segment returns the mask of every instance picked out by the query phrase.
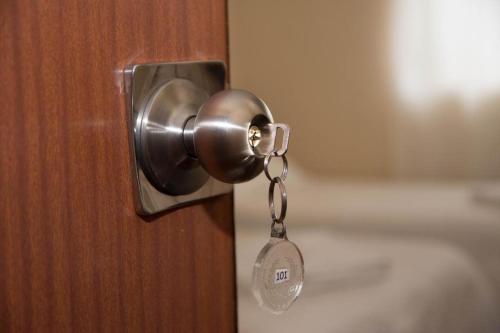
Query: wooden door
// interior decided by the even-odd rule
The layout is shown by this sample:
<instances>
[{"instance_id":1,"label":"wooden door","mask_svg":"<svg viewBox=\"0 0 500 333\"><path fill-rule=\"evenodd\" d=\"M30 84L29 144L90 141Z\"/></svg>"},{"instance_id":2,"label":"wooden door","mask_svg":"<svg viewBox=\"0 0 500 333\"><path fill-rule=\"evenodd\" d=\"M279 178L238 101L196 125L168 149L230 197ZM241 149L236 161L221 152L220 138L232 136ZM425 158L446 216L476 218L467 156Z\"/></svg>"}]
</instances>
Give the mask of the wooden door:
<instances>
[{"instance_id":1,"label":"wooden door","mask_svg":"<svg viewBox=\"0 0 500 333\"><path fill-rule=\"evenodd\" d=\"M96 1L58 0L1 0L0 5L0 146L0 332L55 331L94 332L156 331L169 332L231 332L236 330L234 239L232 196L227 195L148 219L138 217L134 210L125 107L121 71L127 64L138 63L214 59L227 60L226 3L222 0L102 0Z\"/></svg>"}]
</instances>

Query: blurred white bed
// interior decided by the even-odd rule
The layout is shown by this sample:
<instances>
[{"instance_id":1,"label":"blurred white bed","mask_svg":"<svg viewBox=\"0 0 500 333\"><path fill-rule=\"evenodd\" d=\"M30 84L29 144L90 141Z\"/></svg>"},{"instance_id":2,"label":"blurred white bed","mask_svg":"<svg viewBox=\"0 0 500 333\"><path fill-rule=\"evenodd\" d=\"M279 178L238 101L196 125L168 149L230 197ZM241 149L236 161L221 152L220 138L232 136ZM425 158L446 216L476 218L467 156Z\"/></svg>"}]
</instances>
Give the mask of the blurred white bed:
<instances>
[{"instance_id":1,"label":"blurred white bed","mask_svg":"<svg viewBox=\"0 0 500 333\"><path fill-rule=\"evenodd\" d=\"M275 330L293 332L382 332L498 332L500 327L500 206L479 199L477 187L463 183L425 183L341 182L324 179L314 179L293 168L287 181L289 208L287 220L290 239L303 248L306 265L306 283L303 296L292 308L289 313L279 317L268 315L257 307L249 291L252 264L258 252L269 236L269 219L266 205L267 183L264 177L238 186L236 193L236 211L239 296L239 319L241 332L271 332Z\"/></svg>"}]
</instances>

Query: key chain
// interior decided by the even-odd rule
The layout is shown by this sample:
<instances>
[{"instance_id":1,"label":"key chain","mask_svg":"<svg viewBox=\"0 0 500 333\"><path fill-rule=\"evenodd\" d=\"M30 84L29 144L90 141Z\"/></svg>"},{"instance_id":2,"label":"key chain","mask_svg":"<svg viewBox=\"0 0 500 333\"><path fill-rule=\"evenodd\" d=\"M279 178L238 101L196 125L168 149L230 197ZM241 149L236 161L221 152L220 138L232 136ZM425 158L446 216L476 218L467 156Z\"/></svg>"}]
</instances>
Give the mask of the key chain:
<instances>
[{"instance_id":1,"label":"key chain","mask_svg":"<svg viewBox=\"0 0 500 333\"><path fill-rule=\"evenodd\" d=\"M275 142L277 128L281 128L283 132L283 143L280 150L275 149L266 156L264 162L264 168L265 174L270 183L268 194L268 201L271 218L271 236L268 242L261 250L254 265L252 290L255 297L261 307L273 313L278 314L282 313L290 307L300 294L304 279L304 262L301 252L295 244L288 240L285 223L287 207L287 196L284 182L288 173L288 162L285 155L287 151L289 131L289 126L282 124L270 124L270 128L273 142ZM273 157L281 157L283 166L280 176L272 177L269 171L269 166ZM281 199L281 211L277 218L274 201L274 193L276 185L278 185Z\"/></svg>"}]
</instances>

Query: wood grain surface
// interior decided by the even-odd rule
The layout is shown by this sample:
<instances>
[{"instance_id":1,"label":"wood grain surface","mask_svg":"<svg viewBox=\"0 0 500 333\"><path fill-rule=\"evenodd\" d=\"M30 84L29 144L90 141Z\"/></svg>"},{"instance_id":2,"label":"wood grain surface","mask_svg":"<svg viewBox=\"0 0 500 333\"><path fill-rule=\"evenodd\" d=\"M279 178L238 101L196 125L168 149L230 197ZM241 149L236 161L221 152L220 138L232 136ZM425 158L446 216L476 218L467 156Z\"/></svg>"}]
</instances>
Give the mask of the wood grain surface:
<instances>
[{"instance_id":1,"label":"wood grain surface","mask_svg":"<svg viewBox=\"0 0 500 333\"><path fill-rule=\"evenodd\" d=\"M0 115L0 332L56 331L99 332L232 332L236 330L234 239L232 196L227 195L145 220L137 216L134 211L121 70L127 64L135 63L214 59L227 60L226 4L223 0L186 1L182 0L105 0L95 1L53 0L49 1L3 0L0 4Z\"/></svg>"}]
</instances>

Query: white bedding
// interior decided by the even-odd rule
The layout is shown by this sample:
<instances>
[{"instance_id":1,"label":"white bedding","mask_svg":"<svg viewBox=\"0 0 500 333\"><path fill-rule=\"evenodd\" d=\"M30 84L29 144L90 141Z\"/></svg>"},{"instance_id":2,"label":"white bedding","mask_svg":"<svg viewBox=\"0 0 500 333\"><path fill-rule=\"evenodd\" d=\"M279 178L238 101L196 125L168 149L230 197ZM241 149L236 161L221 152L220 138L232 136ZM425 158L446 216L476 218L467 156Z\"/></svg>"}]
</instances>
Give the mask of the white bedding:
<instances>
[{"instance_id":1,"label":"white bedding","mask_svg":"<svg viewBox=\"0 0 500 333\"><path fill-rule=\"evenodd\" d=\"M265 227L250 228L240 225L237 234L237 247L239 330L243 333L277 332L346 333L424 333L498 332L498 309L490 285L481 272L468 257L455 248L429 241L414 241L357 235L347 235L337 232L301 230L289 227L289 236L302 249L306 265L306 281L302 295L287 313L277 316L267 313L260 309L251 295L250 282L252 266L258 252L267 240L268 233L264 231Z\"/></svg>"}]
</instances>

